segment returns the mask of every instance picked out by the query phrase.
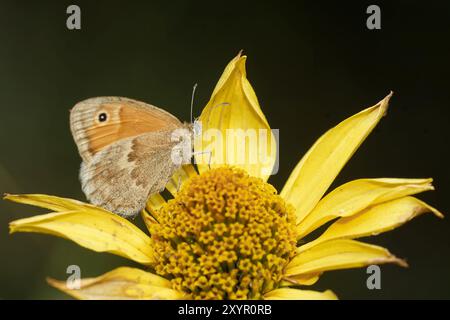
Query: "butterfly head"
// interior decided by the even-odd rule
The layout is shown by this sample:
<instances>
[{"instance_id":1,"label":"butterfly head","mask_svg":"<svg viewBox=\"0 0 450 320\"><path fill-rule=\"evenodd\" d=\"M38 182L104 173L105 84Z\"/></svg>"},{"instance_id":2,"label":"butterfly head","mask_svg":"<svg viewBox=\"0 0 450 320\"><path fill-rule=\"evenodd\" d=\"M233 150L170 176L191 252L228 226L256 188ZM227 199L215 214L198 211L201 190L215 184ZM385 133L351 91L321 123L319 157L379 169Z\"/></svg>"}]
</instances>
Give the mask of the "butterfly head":
<instances>
[{"instance_id":1,"label":"butterfly head","mask_svg":"<svg viewBox=\"0 0 450 320\"><path fill-rule=\"evenodd\" d=\"M195 138L201 136L202 132L202 123L199 119L195 119L192 125L192 130Z\"/></svg>"}]
</instances>

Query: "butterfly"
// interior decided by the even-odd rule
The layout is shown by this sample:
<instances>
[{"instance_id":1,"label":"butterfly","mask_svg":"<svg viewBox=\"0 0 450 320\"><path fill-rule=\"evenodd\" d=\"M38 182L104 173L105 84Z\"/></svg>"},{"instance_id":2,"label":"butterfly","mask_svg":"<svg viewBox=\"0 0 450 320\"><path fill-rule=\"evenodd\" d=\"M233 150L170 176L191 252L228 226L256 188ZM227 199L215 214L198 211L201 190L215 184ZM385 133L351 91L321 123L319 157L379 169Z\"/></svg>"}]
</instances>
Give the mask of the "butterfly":
<instances>
[{"instance_id":1,"label":"butterfly","mask_svg":"<svg viewBox=\"0 0 450 320\"><path fill-rule=\"evenodd\" d=\"M136 100L120 97L96 97L79 102L70 110L70 126L72 134L82 160L79 176L83 191L90 202L117 214L127 217L135 216L144 207L149 196L163 190L175 171L183 165L191 162L194 130L197 126L196 123L183 123L171 114L155 106Z\"/></svg>"}]
</instances>

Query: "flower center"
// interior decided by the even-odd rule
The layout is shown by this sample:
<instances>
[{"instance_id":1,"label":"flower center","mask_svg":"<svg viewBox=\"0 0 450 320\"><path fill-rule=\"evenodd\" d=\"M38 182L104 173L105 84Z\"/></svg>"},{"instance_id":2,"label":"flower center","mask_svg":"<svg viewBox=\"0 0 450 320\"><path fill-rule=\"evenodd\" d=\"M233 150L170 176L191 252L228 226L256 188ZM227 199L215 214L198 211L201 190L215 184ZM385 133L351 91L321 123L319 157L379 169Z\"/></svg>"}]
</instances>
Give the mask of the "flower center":
<instances>
[{"instance_id":1,"label":"flower center","mask_svg":"<svg viewBox=\"0 0 450 320\"><path fill-rule=\"evenodd\" d=\"M174 289L182 291L195 299L260 299L264 293L276 287L282 278L284 266L295 253L296 241L294 209L285 203L272 186L258 178L251 177L241 169L224 167L210 170L189 180L175 197L162 207L158 213L159 224L155 224L150 229L158 261L155 269L157 273L171 279Z\"/></svg>"}]
</instances>

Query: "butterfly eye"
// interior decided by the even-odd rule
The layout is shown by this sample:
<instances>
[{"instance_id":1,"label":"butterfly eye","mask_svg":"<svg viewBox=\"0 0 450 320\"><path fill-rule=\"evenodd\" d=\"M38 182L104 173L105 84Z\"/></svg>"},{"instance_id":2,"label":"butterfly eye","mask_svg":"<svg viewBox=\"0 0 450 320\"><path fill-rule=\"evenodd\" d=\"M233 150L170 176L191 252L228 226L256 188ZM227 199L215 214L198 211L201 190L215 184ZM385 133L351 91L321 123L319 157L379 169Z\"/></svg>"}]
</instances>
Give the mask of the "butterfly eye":
<instances>
[{"instance_id":1,"label":"butterfly eye","mask_svg":"<svg viewBox=\"0 0 450 320\"><path fill-rule=\"evenodd\" d=\"M107 120L107 114L103 112L104 113L100 113L98 116L98 118L99 122L103 122Z\"/></svg>"}]
</instances>

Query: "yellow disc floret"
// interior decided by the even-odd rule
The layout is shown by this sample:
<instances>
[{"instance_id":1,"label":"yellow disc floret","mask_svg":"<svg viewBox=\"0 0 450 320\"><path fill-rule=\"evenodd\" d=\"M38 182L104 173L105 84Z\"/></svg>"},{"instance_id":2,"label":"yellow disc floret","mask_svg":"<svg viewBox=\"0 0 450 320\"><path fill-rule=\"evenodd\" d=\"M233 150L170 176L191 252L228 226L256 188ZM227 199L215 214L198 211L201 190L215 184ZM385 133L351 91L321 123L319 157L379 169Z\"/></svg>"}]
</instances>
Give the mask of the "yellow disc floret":
<instances>
[{"instance_id":1,"label":"yellow disc floret","mask_svg":"<svg viewBox=\"0 0 450 320\"><path fill-rule=\"evenodd\" d=\"M296 242L294 209L285 203L272 186L255 177L251 177L241 169L224 167L210 170L189 180L175 197L162 207L158 213L158 224L154 224L150 230L158 261L155 268L157 273L171 279L174 289L182 291L194 299L260 299L264 293L274 288L281 280L284 266L295 253Z\"/></svg>"}]
</instances>

